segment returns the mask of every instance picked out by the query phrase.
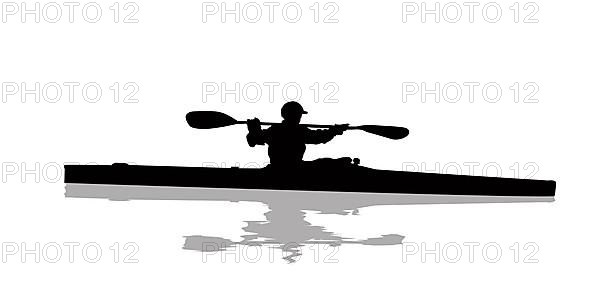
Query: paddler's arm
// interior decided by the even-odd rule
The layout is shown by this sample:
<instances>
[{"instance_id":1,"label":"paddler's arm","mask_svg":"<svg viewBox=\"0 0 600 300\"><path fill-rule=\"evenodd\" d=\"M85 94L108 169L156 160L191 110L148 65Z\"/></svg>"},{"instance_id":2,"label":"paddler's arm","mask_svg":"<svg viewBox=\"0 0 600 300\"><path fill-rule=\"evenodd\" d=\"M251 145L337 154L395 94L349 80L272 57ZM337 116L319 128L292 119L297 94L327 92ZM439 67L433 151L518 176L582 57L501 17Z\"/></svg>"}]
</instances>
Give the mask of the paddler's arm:
<instances>
[{"instance_id":1,"label":"paddler's arm","mask_svg":"<svg viewBox=\"0 0 600 300\"><path fill-rule=\"evenodd\" d=\"M326 143L332 140L335 136L340 135L348 128L349 124L343 124L341 125L336 125L330 129L322 130L316 130L306 129L306 144L319 144Z\"/></svg>"},{"instance_id":2,"label":"paddler's arm","mask_svg":"<svg viewBox=\"0 0 600 300\"><path fill-rule=\"evenodd\" d=\"M262 130L259 119L257 118L247 120L248 133L246 136L247 141L250 147L253 147L257 145L265 145L268 135L268 130Z\"/></svg>"}]
</instances>

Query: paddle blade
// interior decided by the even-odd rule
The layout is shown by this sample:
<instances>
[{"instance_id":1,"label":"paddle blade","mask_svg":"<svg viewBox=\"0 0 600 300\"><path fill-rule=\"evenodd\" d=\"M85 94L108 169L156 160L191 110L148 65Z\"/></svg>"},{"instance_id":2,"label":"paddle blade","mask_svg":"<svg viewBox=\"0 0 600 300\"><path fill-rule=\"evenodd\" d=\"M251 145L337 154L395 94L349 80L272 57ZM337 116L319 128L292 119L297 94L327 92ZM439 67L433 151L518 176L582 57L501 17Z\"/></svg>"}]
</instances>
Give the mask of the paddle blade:
<instances>
[{"instance_id":1,"label":"paddle blade","mask_svg":"<svg viewBox=\"0 0 600 300\"><path fill-rule=\"evenodd\" d=\"M193 128L200 129L207 129L224 127L232 125L237 124L237 120L223 113L214 111L194 111L186 114L186 120L189 126Z\"/></svg>"},{"instance_id":2,"label":"paddle blade","mask_svg":"<svg viewBox=\"0 0 600 300\"><path fill-rule=\"evenodd\" d=\"M409 129L402 127L386 126L370 125L365 125L361 126L357 126L357 128L366 132L387 138L396 140L404 138L409 135Z\"/></svg>"}]
</instances>

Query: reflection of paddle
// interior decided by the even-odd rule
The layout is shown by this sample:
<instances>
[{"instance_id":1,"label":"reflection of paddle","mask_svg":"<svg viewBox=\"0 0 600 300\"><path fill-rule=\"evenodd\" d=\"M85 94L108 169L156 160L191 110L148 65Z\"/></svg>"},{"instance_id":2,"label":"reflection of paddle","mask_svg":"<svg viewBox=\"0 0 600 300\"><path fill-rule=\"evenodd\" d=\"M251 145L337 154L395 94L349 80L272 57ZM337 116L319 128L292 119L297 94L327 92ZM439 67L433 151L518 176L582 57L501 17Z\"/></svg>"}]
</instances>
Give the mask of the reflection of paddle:
<instances>
[{"instance_id":1,"label":"reflection of paddle","mask_svg":"<svg viewBox=\"0 0 600 300\"><path fill-rule=\"evenodd\" d=\"M186 114L186 119L189 126L198 129L208 129L224 127L239 124L246 124L246 121L239 121L223 113L214 111L193 111ZM361 126L351 126L347 128L350 129L361 130L373 134L395 140L401 139L405 137L409 134L409 129L402 127L371 125L363 125ZM326 128L332 128L336 125L302 124L301 125L309 127ZM272 125L280 123L260 122L261 125Z\"/></svg>"}]
</instances>

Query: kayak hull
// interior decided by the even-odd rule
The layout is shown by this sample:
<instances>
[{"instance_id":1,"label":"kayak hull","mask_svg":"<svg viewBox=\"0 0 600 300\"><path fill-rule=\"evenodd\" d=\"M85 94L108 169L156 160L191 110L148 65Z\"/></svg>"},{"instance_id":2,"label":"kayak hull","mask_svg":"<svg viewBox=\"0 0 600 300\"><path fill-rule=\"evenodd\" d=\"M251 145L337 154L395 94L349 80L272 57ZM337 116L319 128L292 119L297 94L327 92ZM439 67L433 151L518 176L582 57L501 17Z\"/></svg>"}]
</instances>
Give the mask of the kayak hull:
<instances>
[{"instance_id":1,"label":"kayak hull","mask_svg":"<svg viewBox=\"0 0 600 300\"><path fill-rule=\"evenodd\" d=\"M344 194L346 198L350 193L363 197L375 197L382 194L444 195L534 197L551 198L555 196L556 181L473 176L414 172L377 170L355 165L350 165L339 168L311 168L281 171L273 169L184 167L114 164L112 165L65 165L65 184L171 187L202 188L209 194L223 190L233 190L231 197L240 197L254 192L263 195L268 192L273 193L277 191L294 192L313 192L313 196L319 194L335 197Z\"/></svg>"}]
</instances>

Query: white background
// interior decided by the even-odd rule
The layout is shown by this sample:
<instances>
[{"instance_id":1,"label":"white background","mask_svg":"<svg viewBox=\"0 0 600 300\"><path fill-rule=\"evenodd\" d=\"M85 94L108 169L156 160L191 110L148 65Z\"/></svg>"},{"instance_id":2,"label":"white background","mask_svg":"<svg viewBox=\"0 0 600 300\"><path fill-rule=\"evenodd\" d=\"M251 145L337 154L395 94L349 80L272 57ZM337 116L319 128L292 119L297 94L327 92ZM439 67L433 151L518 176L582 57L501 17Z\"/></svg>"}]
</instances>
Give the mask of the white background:
<instances>
[{"instance_id":1,"label":"white background","mask_svg":"<svg viewBox=\"0 0 600 300\"><path fill-rule=\"evenodd\" d=\"M220 22L217 15L202 23L202 4L197 1L139 1L138 24L113 23L109 3L101 3L104 13L100 22L91 24L76 14L74 23L63 20L57 23L21 21L15 15L0 25L0 82L24 83L98 82L103 88L103 99L90 104L77 95L73 104L64 99L55 104L30 98L23 104L17 95L0 102L0 159L4 166L19 165L16 176L4 174L0 189L0 241L33 247L35 243L94 242L103 247L103 257L97 264L85 262L77 251L74 264L64 257L57 264L13 254L0 267L1 299L61 298L66 299L252 297L275 298L408 296L422 298L459 297L464 299L561 298L597 299L597 267L597 141L598 23L596 1L539 1L538 24L514 23L510 3L500 2L504 14L498 23L485 22L479 8L472 24L464 16L458 23L422 21L413 15L403 24L401 1L339 1L338 24L313 23L309 3L300 3L304 13L299 23L288 23L278 13L273 24L264 19L257 23ZM305 158L349 156L360 157L364 166L401 170L407 163L439 164L477 162L481 166L492 162L501 166L504 177L514 177L510 166L532 162L540 168L533 178L558 181L555 203L373 207L361 210L359 215L339 216L308 214L307 221L351 237L364 238L390 233L405 235L407 242L434 244L474 242L499 244L504 251L499 263L486 263L479 251L472 264L465 256L459 263L437 262L430 255L423 263L418 255L402 261L402 246L342 246L330 264L308 252L295 264L265 258L253 263L190 251L181 249L186 235L220 236L238 240L246 220L263 220L267 208L258 204L146 201L112 202L104 200L64 199L64 183L43 172L65 162L96 163L130 162L158 165L243 164L267 161L265 148L248 148L243 126L201 132L187 127L183 116L190 110L219 110L241 119L254 117L277 122L283 99L221 103L216 96L202 102L202 83L297 82L303 87L303 104L309 112L304 121L312 123L387 124L409 127L411 135L403 141L392 141L357 132L349 132L326 145L309 147ZM503 88L503 98L495 104L476 97L473 104L463 99L457 103L402 100L402 82L498 82ZM509 85L534 81L539 86L538 103L514 103ZM314 103L309 85L334 81L339 87L338 103ZM139 86L138 103L113 103L111 84L133 82ZM138 244L137 264L114 263L110 247L114 242ZM537 263L523 263L523 251L517 264L509 247L516 242L538 244ZM23 165L39 175L23 175Z\"/></svg>"}]
</instances>

